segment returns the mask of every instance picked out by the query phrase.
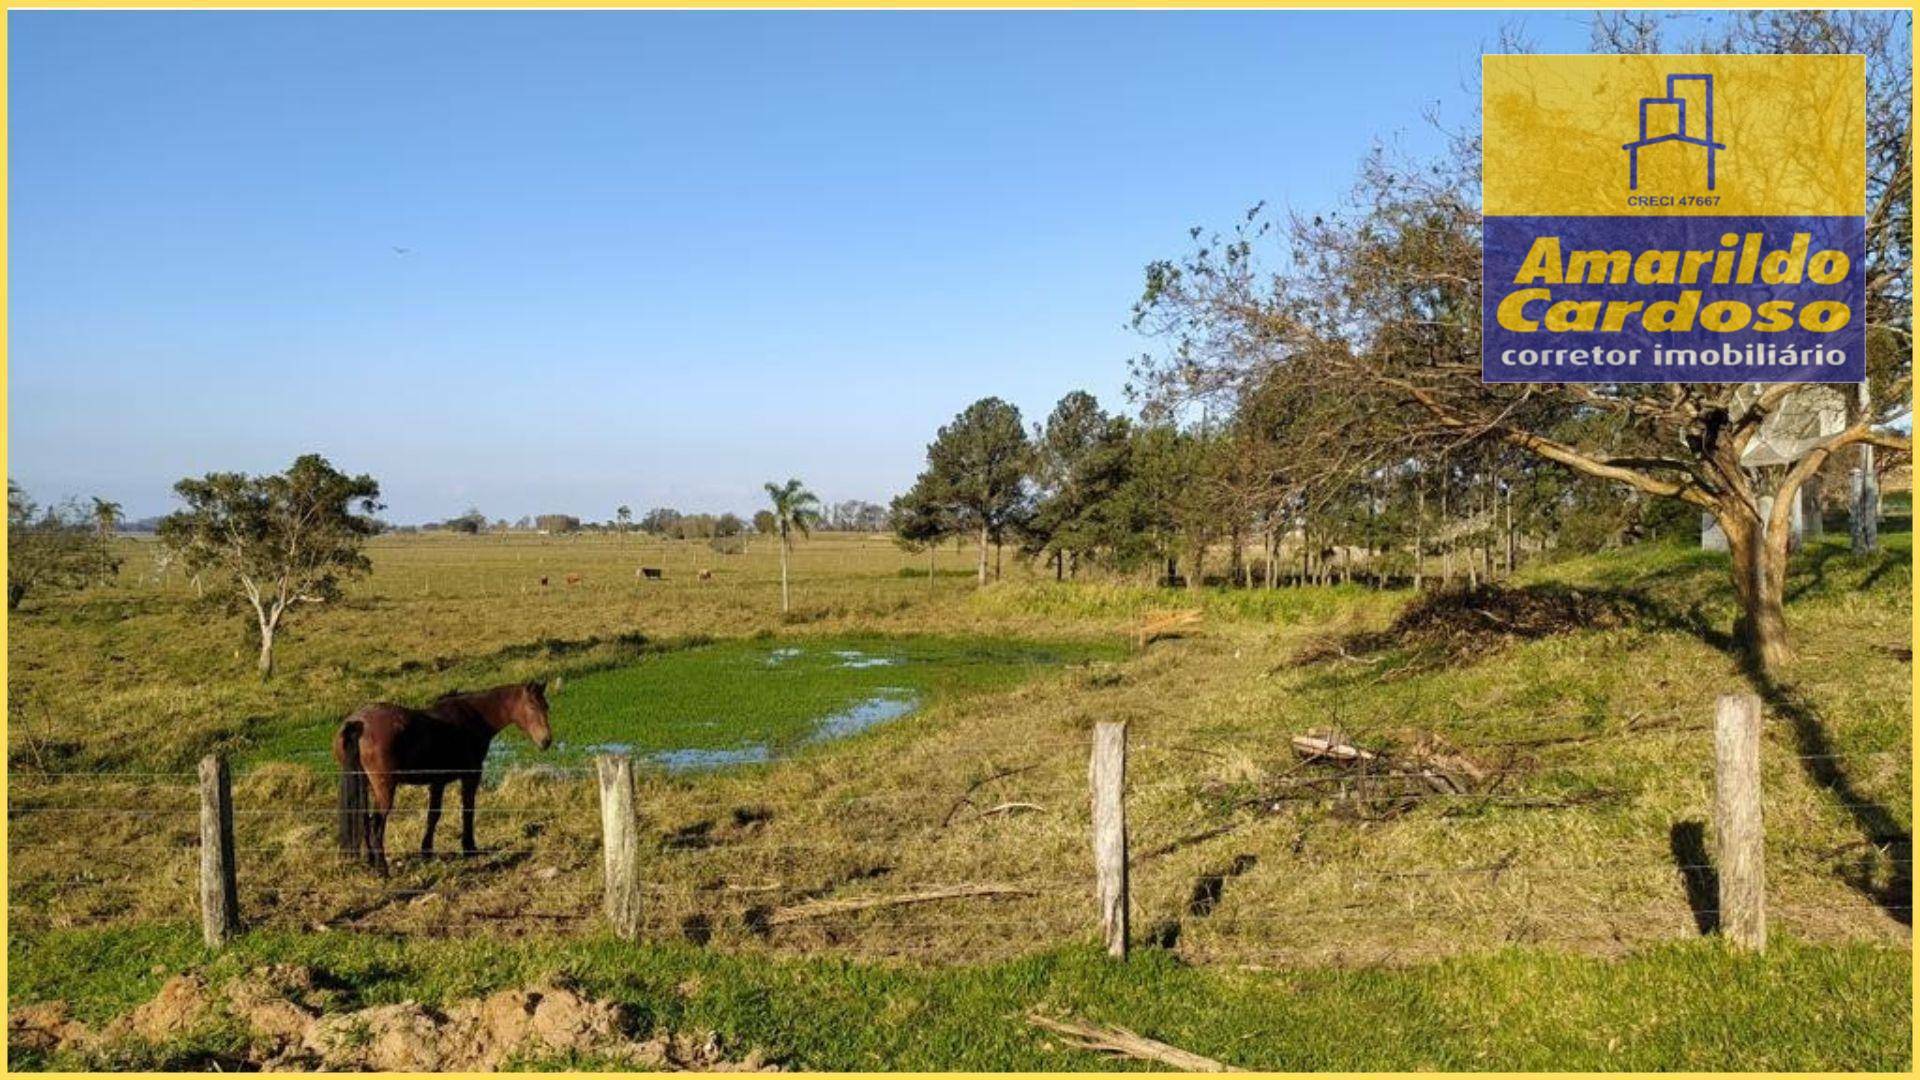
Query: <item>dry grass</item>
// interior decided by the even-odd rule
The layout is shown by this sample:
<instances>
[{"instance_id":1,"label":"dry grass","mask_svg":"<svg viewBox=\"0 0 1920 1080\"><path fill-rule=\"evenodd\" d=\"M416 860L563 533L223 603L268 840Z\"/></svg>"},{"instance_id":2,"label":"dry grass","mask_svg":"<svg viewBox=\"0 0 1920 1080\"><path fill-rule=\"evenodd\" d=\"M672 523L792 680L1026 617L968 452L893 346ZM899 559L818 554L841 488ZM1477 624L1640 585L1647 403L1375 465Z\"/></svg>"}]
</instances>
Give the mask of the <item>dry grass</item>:
<instances>
[{"instance_id":1,"label":"dry grass","mask_svg":"<svg viewBox=\"0 0 1920 1080\"><path fill-rule=\"evenodd\" d=\"M1190 596L1122 586L1011 582L977 595L964 579L901 577L926 563L877 541L837 538L803 549L795 620L780 620L765 558L637 549L609 540L524 541L383 540L372 580L301 631L275 684L253 683L228 625L206 620L183 583L120 586L16 618L10 903L15 930L179 920L191 916L193 797L181 770L208 747L243 749L270 729L378 696L417 698L444 688L627 662L648 644L701 635L953 632L1120 638L1150 611L1205 607L1200 630L1119 661L1058 670L1003 693L946 702L869 734L762 770L641 780L646 869L645 936L741 950L970 962L1012 956L1094 935L1085 784L1087 732L1099 720L1129 721L1135 935L1198 961L1247 966L1405 962L1526 942L1601 953L1698 934L1699 830L1709 818L1712 698L1750 683L1713 636L1726 626L1724 575L1708 561L1669 548L1534 570L1522 582L1606 594L1621 623L1484 641L1435 665L1386 640L1373 654L1298 661L1318 641L1387 630L1406 598L1356 588ZM1905 940L1906 927L1887 912L1907 875L1891 833L1910 831L1907 633L1911 594L1902 546L1897 567L1832 555L1804 561L1792 614L1802 657L1771 697L1765 761L1774 925L1798 938ZM479 858L404 861L384 883L330 859L331 777L284 764L255 768L236 781L243 909L257 926L442 936L543 934L593 928L598 909L598 812L587 775L523 769L483 796ZM1383 749L1441 739L1496 773L1486 790L1392 799L1297 760L1288 737L1313 728ZM415 844L423 795L409 788L392 846ZM36 769L114 769L111 778L31 778ZM149 815L65 813L91 805L150 808ZM939 889L950 896L907 906L874 901ZM634 566L666 564L666 582L632 582ZM803 904L816 918L775 919Z\"/></svg>"}]
</instances>

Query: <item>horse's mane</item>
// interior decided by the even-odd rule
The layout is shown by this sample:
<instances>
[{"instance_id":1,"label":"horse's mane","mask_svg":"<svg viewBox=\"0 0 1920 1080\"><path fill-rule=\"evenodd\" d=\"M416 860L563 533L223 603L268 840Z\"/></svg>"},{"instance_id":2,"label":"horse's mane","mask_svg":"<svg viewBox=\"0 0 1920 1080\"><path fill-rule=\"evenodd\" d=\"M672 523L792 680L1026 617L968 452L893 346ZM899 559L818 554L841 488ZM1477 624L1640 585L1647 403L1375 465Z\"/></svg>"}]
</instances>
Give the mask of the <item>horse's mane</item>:
<instances>
[{"instance_id":1,"label":"horse's mane","mask_svg":"<svg viewBox=\"0 0 1920 1080\"><path fill-rule=\"evenodd\" d=\"M479 697L505 690L522 687L531 686L532 682L515 682L480 690L466 691L456 688L445 692L434 698L432 703L437 704L458 698L470 698Z\"/></svg>"}]
</instances>

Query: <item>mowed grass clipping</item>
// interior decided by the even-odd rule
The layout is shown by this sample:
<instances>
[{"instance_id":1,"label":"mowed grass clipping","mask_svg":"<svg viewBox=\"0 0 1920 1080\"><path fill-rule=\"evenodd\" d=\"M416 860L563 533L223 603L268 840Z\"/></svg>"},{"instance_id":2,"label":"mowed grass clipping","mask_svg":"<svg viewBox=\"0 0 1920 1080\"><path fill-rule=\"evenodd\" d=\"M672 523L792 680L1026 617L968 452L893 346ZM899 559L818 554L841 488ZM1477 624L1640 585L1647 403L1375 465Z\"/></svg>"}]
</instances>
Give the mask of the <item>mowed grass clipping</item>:
<instances>
[{"instance_id":1,"label":"mowed grass clipping","mask_svg":"<svg viewBox=\"0 0 1920 1080\"><path fill-rule=\"evenodd\" d=\"M1903 1071L1910 1065L1910 954L1904 949L1864 945L1822 947L1780 940L1763 956L1737 954L1710 940L1667 945L1614 961L1519 948L1411 967L1270 972L1197 970L1150 949L1119 965L1088 947L1065 947L1003 963L940 968L876 967L824 959L773 961L681 946L634 946L602 937L518 941L416 940L333 934L250 934L215 959L204 954L191 927L170 926L104 934L54 933L9 945L15 1005L62 999L84 1020L112 1017L153 993L171 974L196 969L218 984L266 962L307 964L323 983L351 988L353 1007L410 1000L434 1006L558 976L586 995L625 1003L642 1031L714 1032L732 1055L756 1048L789 1068L820 1070L1082 1070L1142 1067L1069 1047L1027 1024L1030 1013L1123 1027L1240 1068L1278 1071L1565 1070ZM197 1032L115 1062L10 1054L13 1068L125 1065L180 1069L219 1065L219 1033Z\"/></svg>"}]
</instances>

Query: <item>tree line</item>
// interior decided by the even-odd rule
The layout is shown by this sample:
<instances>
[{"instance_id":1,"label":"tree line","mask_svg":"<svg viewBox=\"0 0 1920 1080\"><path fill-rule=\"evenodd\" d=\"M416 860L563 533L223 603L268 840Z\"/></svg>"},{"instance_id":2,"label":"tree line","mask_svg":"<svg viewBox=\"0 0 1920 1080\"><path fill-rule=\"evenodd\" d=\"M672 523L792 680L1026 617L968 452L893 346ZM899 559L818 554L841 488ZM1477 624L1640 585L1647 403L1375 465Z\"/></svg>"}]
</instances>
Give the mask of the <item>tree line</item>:
<instances>
[{"instance_id":1,"label":"tree line","mask_svg":"<svg viewBox=\"0 0 1920 1080\"><path fill-rule=\"evenodd\" d=\"M1474 581L1547 547L1633 541L1711 519L1727 539L1731 580L1742 611L1736 630L1759 670L1770 671L1790 656L1784 610L1785 578L1800 493L1818 475L1851 497L1857 549L1872 548L1878 472L1910 455L1911 293L1911 17L1867 12L1768 11L1733 14L1687 41L1666 41L1673 21L1635 14L1601 15L1593 26L1597 52L1856 53L1866 56L1868 172L1865 266L1868 381L1854 393L1798 384L1485 384L1480 377L1480 132L1445 130L1446 148L1430 160L1404 160L1381 149L1364 162L1347 205L1275 217L1259 205L1226 230L1192 230L1190 251L1149 265L1132 321L1154 345L1131 369L1140 419L1114 418L1085 395L1071 395L1031 434L1012 405L989 397L938 431L918 481L892 505L895 533L910 546L961 533L977 538L980 581L989 579L989 552L1014 541L1067 576L1088 562L1157 567L1166 579L1201 583L1210 551L1227 551L1226 578L1248 584L1248 546L1264 553L1265 584L1277 582L1279 539L1298 537L1296 580L1430 576L1437 546L1442 574ZM1845 413L1840 426L1773 458L1762 452L1777 418L1827 409Z\"/></svg>"}]
</instances>

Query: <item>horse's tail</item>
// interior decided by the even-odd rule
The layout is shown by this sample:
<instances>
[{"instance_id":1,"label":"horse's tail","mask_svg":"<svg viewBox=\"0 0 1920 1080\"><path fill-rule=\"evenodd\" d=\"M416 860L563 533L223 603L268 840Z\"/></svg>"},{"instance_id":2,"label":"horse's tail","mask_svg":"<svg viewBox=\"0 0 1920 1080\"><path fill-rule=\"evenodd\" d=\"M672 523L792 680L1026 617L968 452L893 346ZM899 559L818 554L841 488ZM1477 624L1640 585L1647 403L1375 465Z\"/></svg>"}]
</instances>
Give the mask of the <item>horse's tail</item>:
<instances>
[{"instance_id":1,"label":"horse's tail","mask_svg":"<svg viewBox=\"0 0 1920 1080\"><path fill-rule=\"evenodd\" d=\"M338 810L338 837L341 853L352 860L371 856L370 832L372 809L371 786L360 756L359 744L363 724L356 719L350 719L343 724L340 735L341 753Z\"/></svg>"}]
</instances>

